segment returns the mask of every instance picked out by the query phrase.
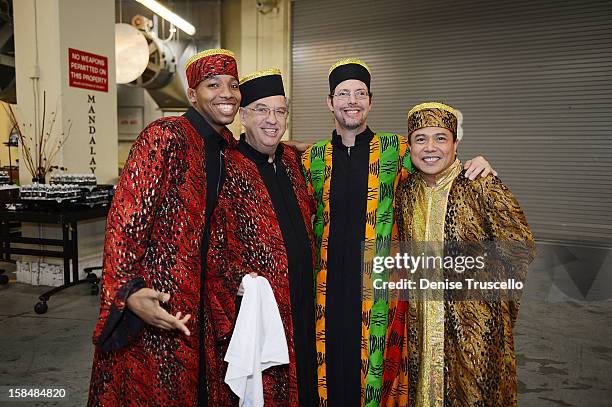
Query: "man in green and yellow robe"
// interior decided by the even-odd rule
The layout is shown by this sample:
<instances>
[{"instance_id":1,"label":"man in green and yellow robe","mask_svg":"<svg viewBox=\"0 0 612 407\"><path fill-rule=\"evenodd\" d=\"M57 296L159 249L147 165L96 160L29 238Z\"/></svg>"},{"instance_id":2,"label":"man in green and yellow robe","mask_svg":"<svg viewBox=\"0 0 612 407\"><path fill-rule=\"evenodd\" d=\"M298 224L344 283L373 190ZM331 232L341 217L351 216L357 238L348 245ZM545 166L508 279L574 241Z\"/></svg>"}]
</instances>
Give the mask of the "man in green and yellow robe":
<instances>
[{"instance_id":1,"label":"man in green and yellow robe","mask_svg":"<svg viewBox=\"0 0 612 407\"><path fill-rule=\"evenodd\" d=\"M316 213L313 226L317 252L316 279L316 323L319 402L324 406L351 406L408 405L408 374L405 363L400 359L406 343L389 340L393 337L406 337L402 333L392 334L389 329L395 317L396 304L383 298L362 300L362 257L364 245L375 249L367 251L367 256L386 254L394 232L393 212L395 189L401 179L407 178L412 168L406 138L396 134L372 131L367 125L367 117L372 106L372 96L370 92L371 70L363 61L351 58L339 61L331 67L329 74L330 94L327 99L328 107L335 117L335 128L331 139L314 144L303 155L302 162L308 185L316 200ZM472 161L470 172L475 176L482 171L487 174L491 168L483 158ZM393 375L384 374L387 366L393 366Z\"/></svg>"}]
</instances>

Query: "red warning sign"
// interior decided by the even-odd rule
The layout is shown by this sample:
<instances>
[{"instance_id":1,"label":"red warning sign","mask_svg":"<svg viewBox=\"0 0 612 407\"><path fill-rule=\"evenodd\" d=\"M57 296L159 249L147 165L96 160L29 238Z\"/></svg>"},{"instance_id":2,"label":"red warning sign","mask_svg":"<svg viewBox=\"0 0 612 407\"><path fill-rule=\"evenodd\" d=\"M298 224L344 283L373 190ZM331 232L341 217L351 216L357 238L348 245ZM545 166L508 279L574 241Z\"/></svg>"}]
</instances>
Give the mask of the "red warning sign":
<instances>
[{"instance_id":1,"label":"red warning sign","mask_svg":"<svg viewBox=\"0 0 612 407\"><path fill-rule=\"evenodd\" d=\"M69 81L69 86L98 91L108 92L108 59L107 57L69 48L69 67L68 71Z\"/></svg>"}]
</instances>

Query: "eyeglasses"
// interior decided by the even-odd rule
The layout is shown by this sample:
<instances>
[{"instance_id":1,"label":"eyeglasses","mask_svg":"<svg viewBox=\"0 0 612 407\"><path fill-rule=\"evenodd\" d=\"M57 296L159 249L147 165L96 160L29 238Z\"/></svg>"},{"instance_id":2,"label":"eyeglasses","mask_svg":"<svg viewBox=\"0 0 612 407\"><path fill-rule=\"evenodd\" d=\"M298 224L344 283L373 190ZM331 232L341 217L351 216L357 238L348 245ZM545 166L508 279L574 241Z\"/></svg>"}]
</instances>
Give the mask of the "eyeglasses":
<instances>
[{"instance_id":1,"label":"eyeglasses","mask_svg":"<svg viewBox=\"0 0 612 407\"><path fill-rule=\"evenodd\" d=\"M371 95L365 90L357 90L353 92L346 90L342 90L337 93L330 96L332 96L337 98L340 100L346 101L350 99L351 92L352 93L353 93L356 100L362 100L367 98Z\"/></svg>"},{"instance_id":2,"label":"eyeglasses","mask_svg":"<svg viewBox=\"0 0 612 407\"><path fill-rule=\"evenodd\" d=\"M285 118L287 117L289 112L288 109L282 108L276 108L274 109L270 107L266 106L262 106L254 108L246 107L246 109L248 109L252 111L256 114L263 117L267 117L270 113L272 110L278 118Z\"/></svg>"}]
</instances>

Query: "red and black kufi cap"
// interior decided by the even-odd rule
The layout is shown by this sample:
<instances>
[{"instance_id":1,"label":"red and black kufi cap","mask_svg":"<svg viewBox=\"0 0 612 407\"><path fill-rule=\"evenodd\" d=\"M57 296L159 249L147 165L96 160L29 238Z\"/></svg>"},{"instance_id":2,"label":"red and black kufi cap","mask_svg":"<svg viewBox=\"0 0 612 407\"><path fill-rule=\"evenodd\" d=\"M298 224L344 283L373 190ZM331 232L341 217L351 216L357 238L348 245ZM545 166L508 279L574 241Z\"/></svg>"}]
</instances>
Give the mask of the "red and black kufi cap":
<instances>
[{"instance_id":1,"label":"red and black kufi cap","mask_svg":"<svg viewBox=\"0 0 612 407\"><path fill-rule=\"evenodd\" d=\"M338 61L330 67L328 76L330 89L330 94L333 94L337 85L346 80L353 79L361 81L365 83L369 93L370 89L371 71L367 64L362 60L354 58L346 58Z\"/></svg>"},{"instance_id":2,"label":"red and black kufi cap","mask_svg":"<svg viewBox=\"0 0 612 407\"><path fill-rule=\"evenodd\" d=\"M188 59L185 65L186 75L189 87L195 89L200 82L213 76L218 75L229 75L235 77L238 81L238 73L237 64L234 53L225 49L217 48L207 50L200 52Z\"/></svg>"},{"instance_id":3,"label":"red and black kufi cap","mask_svg":"<svg viewBox=\"0 0 612 407\"><path fill-rule=\"evenodd\" d=\"M252 73L244 77L240 81L240 89L242 97L241 103L241 107L247 106L253 102L260 99L271 96L285 96L285 95L281 72L279 69L271 68Z\"/></svg>"}]
</instances>

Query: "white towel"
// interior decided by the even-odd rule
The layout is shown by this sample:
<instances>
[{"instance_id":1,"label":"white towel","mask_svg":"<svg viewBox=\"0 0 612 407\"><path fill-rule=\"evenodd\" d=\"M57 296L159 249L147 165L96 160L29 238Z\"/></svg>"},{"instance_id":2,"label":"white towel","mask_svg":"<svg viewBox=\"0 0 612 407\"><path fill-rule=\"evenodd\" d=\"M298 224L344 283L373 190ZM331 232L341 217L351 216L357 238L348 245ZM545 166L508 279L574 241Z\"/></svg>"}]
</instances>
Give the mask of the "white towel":
<instances>
[{"instance_id":1,"label":"white towel","mask_svg":"<svg viewBox=\"0 0 612 407\"><path fill-rule=\"evenodd\" d=\"M225 381L236 395L240 398L239 406L259 407L264 405L262 377L262 371L269 367L289 363L288 349L284 329L276 301L269 282L264 277L258 276L254 278L247 274L243 277L242 282L244 293L232 336L224 359L228 364Z\"/></svg>"}]
</instances>

